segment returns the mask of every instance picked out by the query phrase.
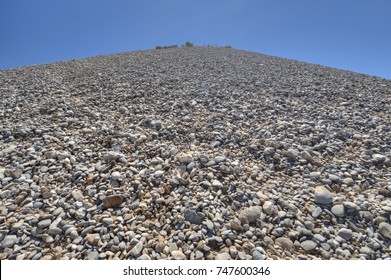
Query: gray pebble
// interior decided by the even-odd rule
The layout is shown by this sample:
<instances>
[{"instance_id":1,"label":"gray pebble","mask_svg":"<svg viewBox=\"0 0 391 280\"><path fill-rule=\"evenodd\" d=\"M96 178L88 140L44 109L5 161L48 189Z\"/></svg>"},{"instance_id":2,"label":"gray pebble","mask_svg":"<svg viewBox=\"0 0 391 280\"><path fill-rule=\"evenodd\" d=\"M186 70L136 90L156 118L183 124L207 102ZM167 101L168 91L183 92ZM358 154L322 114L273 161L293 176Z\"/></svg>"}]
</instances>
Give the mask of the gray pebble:
<instances>
[{"instance_id":1,"label":"gray pebble","mask_svg":"<svg viewBox=\"0 0 391 280\"><path fill-rule=\"evenodd\" d=\"M346 240L350 240L352 237L352 231L351 229L343 228L339 230L337 234L341 237Z\"/></svg>"},{"instance_id":2,"label":"gray pebble","mask_svg":"<svg viewBox=\"0 0 391 280\"><path fill-rule=\"evenodd\" d=\"M7 236L2 240L1 245L2 248L8 248L12 247L17 243L19 242L19 238L15 235L9 235Z\"/></svg>"},{"instance_id":3,"label":"gray pebble","mask_svg":"<svg viewBox=\"0 0 391 280\"><path fill-rule=\"evenodd\" d=\"M311 251L315 249L317 245L314 241L309 240L305 240L307 241L304 241L300 244L303 249L308 252L309 251Z\"/></svg>"},{"instance_id":4,"label":"gray pebble","mask_svg":"<svg viewBox=\"0 0 391 280\"><path fill-rule=\"evenodd\" d=\"M341 204L338 204L334 205L331 209L331 211L335 216L340 217L344 217L345 215L345 209L343 205Z\"/></svg>"},{"instance_id":5,"label":"gray pebble","mask_svg":"<svg viewBox=\"0 0 391 280\"><path fill-rule=\"evenodd\" d=\"M98 253L95 249L94 251L89 252L87 258L87 260L98 260L99 258L99 251Z\"/></svg>"}]
</instances>

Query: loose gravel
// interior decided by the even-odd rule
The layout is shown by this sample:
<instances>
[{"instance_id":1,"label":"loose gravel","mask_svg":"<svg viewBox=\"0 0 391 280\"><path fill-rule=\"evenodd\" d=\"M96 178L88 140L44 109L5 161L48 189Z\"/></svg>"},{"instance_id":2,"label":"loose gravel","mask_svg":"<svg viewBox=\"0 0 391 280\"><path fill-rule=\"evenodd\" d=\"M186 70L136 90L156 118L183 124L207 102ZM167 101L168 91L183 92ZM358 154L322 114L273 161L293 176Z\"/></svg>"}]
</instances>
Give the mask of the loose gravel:
<instances>
[{"instance_id":1,"label":"loose gravel","mask_svg":"<svg viewBox=\"0 0 391 280\"><path fill-rule=\"evenodd\" d=\"M391 81L350 72L227 48L207 47L184 47L117 54L64 62L0 71L0 259L7 259L259 259L391 259Z\"/></svg>"}]
</instances>

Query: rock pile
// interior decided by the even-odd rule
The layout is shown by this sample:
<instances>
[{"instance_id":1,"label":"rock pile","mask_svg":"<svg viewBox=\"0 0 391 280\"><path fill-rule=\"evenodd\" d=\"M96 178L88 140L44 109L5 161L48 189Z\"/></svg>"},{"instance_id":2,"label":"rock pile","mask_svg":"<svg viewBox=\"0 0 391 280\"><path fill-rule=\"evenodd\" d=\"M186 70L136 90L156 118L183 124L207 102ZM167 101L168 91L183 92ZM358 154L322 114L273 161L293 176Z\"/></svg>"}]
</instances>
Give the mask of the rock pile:
<instances>
[{"instance_id":1,"label":"rock pile","mask_svg":"<svg viewBox=\"0 0 391 280\"><path fill-rule=\"evenodd\" d=\"M391 112L390 107L391 81L314 65L232 49L209 47L193 47L133 52L51 64L0 71L0 259L321 259L391 259Z\"/></svg>"}]
</instances>

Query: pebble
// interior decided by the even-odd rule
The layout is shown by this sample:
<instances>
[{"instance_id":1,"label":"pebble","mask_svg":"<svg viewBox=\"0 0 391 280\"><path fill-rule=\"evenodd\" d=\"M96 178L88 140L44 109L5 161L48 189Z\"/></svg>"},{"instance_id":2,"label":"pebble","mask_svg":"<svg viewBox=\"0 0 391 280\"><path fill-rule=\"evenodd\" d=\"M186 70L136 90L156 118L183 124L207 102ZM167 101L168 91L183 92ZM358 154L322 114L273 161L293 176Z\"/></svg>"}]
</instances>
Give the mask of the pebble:
<instances>
[{"instance_id":1,"label":"pebble","mask_svg":"<svg viewBox=\"0 0 391 280\"><path fill-rule=\"evenodd\" d=\"M332 203L333 199L333 197L329 190L322 186L319 186L315 188L314 199L315 203L320 204L324 204L324 205Z\"/></svg>"},{"instance_id":2,"label":"pebble","mask_svg":"<svg viewBox=\"0 0 391 280\"><path fill-rule=\"evenodd\" d=\"M352 237L352 230L350 229L342 228L338 231L337 235L341 237L346 240L350 240Z\"/></svg>"},{"instance_id":3,"label":"pebble","mask_svg":"<svg viewBox=\"0 0 391 280\"><path fill-rule=\"evenodd\" d=\"M52 222L50 219L46 219L41 221L37 224L38 228L46 228L50 226Z\"/></svg>"},{"instance_id":4,"label":"pebble","mask_svg":"<svg viewBox=\"0 0 391 280\"><path fill-rule=\"evenodd\" d=\"M284 250L288 250L289 251L291 250L293 246L293 241L292 243L291 239L284 237L278 237L280 238L276 238L275 242Z\"/></svg>"},{"instance_id":5,"label":"pebble","mask_svg":"<svg viewBox=\"0 0 391 280\"><path fill-rule=\"evenodd\" d=\"M224 253L217 254L215 258L215 260L230 260L231 258L230 254L227 252L222 252Z\"/></svg>"},{"instance_id":6,"label":"pebble","mask_svg":"<svg viewBox=\"0 0 391 280\"><path fill-rule=\"evenodd\" d=\"M1 243L1 246L4 250L4 248L8 248L12 247L17 243L19 242L19 238L15 235L9 235L7 236L3 239Z\"/></svg>"},{"instance_id":7,"label":"pebble","mask_svg":"<svg viewBox=\"0 0 391 280\"><path fill-rule=\"evenodd\" d=\"M340 217L344 217L345 215L345 210L344 206L340 204L338 204L334 205L331 209L331 211L335 216Z\"/></svg>"},{"instance_id":8,"label":"pebble","mask_svg":"<svg viewBox=\"0 0 391 280\"><path fill-rule=\"evenodd\" d=\"M122 196L118 195L110 195L112 196L105 197L102 201L102 205L106 208L113 208L119 206L124 200L124 198Z\"/></svg>"},{"instance_id":9,"label":"pebble","mask_svg":"<svg viewBox=\"0 0 391 280\"><path fill-rule=\"evenodd\" d=\"M301 244L300 244L303 249L308 252L309 251L310 251L314 250L317 246L317 245L314 241L308 240L304 240L306 241L301 242Z\"/></svg>"},{"instance_id":10,"label":"pebble","mask_svg":"<svg viewBox=\"0 0 391 280\"><path fill-rule=\"evenodd\" d=\"M131 256L136 257L140 256L141 253L144 247L142 242L137 242L139 243L136 243L134 247L129 251L131 252L129 252Z\"/></svg>"},{"instance_id":11,"label":"pebble","mask_svg":"<svg viewBox=\"0 0 391 280\"><path fill-rule=\"evenodd\" d=\"M256 220L260 218L262 212L259 206L253 206L253 207L247 208L241 211L239 215L239 219L240 219L242 225L252 223L256 221Z\"/></svg>"},{"instance_id":12,"label":"pebble","mask_svg":"<svg viewBox=\"0 0 391 280\"><path fill-rule=\"evenodd\" d=\"M171 256L172 256L174 260L186 260L186 258L185 254L184 254L179 250L174 250L171 252Z\"/></svg>"},{"instance_id":13,"label":"pebble","mask_svg":"<svg viewBox=\"0 0 391 280\"><path fill-rule=\"evenodd\" d=\"M184 217L186 221L188 221L193 224L202 224L203 219L201 215L199 215L196 211L188 209L184 212Z\"/></svg>"},{"instance_id":14,"label":"pebble","mask_svg":"<svg viewBox=\"0 0 391 280\"><path fill-rule=\"evenodd\" d=\"M99 251L98 253L95 249L94 251L89 252L87 258L87 260L98 260L99 258Z\"/></svg>"},{"instance_id":15,"label":"pebble","mask_svg":"<svg viewBox=\"0 0 391 280\"><path fill-rule=\"evenodd\" d=\"M389 239L391 239L391 224L385 222L381 222L378 227L380 234Z\"/></svg>"}]
</instances>

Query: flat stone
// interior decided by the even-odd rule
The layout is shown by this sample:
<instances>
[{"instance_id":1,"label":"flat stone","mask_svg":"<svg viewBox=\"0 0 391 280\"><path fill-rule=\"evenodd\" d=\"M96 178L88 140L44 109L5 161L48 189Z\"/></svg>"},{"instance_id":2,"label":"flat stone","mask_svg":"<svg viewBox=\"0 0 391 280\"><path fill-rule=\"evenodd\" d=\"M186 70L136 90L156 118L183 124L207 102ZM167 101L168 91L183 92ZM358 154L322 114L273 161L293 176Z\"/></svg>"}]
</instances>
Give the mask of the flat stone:
<instances>
[{"instance_id":1,"label":"flat stone","mask_svg":"<svg viewBox=\"0 0 391 280\"><path fill-rule=\"evenodd\" d=\"M102 221L103 224L107 226L113 223L113 219L111 218L103 218Z\"/></svg>"},{"instance_id":2,"label":"flat stone","mask_svg":"<svg viewBox=\"0 0 391 280\"><path fill-rule=\"evenodd\" d=\"M275 210L275 207L273 202L271 201L265 201L262 207L264 211L265 212L269 215L273 214Z\"/></svg>"},{"instance_id":3,"label":"flat stone","mask_svg":"<svg viewBox=\"0 0 391 280\"><path fill-rule=\"evenodd\" d=\"M300 244L303 249L308 252L309 251L311 251L315 249L317 245L314 241L310 240L305 240L307 241L304 241Z\"/></svg>"},{"instance_id":4,"label":"flat stone","mask_svg":"<svg viewBox=\"0 0 391 280\"><path fill-rule=\"evenodd\" d=\"M255 222L258 218L260 218L262 212L260 207L258 206L252 206L241 211L241 212L239 215L239 219L242 225L251 223Z\"/></svg>"},{"instance_id":5,"label":"flat stone","mask_svg":"<svg viewBox=\"0 0 391 280\"><path fill-rule=\"evenodd\" d=\"M38 222L37 226L39 227L37 228L45 228L49 227L52 222L50 219L44 219L46 220L41 220L43 221Z\"/></svg>"},{"instance_id":6,"label":"flat stone","mask_svg":"<svg viewBox=\"0 0 391 280\"><path fill-rule=\"evenodd\" d=\"M378 230L382 236L387 237L385 238L391 239L391 225L389 223L385 222L381 222L379 225Z\"/></svg>"},{"instance_id":7,"label":"flat stone","mask_svg":"<svg viewBox=\"0 0 391 280\"><path fill-rule=\"evenodd\" d=\"M213 230L214 229L214 225L212 221L208 220L206 222L207 227L209 230Z\"/></svg>"},{"instance_id":8,"label":"flat stone","mask_svg":"<svg viewBox=\"0 0 391 280\"><path fill-rule=\"evenodd\" d=\"M178 155L178 159L180 163L184 165L188 165L189 163L193 162L193 158L190 154L182 153Z\"/></svg>"},{"instance_id":9,"label":"flat stone","mask_svg":"<svg viewBox=\"0 0 391 280\"><path fill-rule=\"evenodd\" d=\"M9 235L7 236L2 240L1 245L2 248L8 248L13 247L18 241L19 243L19 238L15 235Z\"/></svg>"},{"instance_id":10,"label":"flat stone","mask_svg":"<svg viewBox=\"0 0 391 280\"><path fill-rule=\"evenodd\" d=\"M261 252L257 250L253 250L252 254L253 260L265 260L265 255L261 253Z\"/></svg>"},{"instance_id":11,"label":"flat stone","mask_svg":"<svg viewBox=\"0 0 391 280\"><path fill-rule=\"evenodd\" d=\"M343 228L341 229L337 232L337 235L341 237L346 240L350 240L352 237L352 231L351 229Z\"/></svg>"},{"instance_id":12,"label":"flat stone","mask_svg":"<svg viewBox=\"0 0 391 280\"><path fill-rule=\"evenodd\" d=\"M284 237L278 237L280 238L276 238L275 243L279 245L283 250L288 250L288 251L292 249L293 245L293 241L292 243L291 239Z\"/></svg>"},{"instance_id":13,"label":"flat stone","mask_svg":"<svg viewBox=\"0 0 391 280\"><path fill-rule=\"evenodd\" d=\"M112 195L107 197L102 200L102 205L106 208L113 208L119 206L124 200L124 198L122 196L118 195Z\"/></svg>"},{"instance_id":14,"label":"flat stone","mask_svg":"<svg viewBox=\"0 0 391 280\"><path fill-rule=\"evenodd\" d=\"M212 186L218 188L219 189L223 187L223 184L218 180L213 180L212 182Z\"/></svg>"},{"instance_id":15,"label":"flat stone","mask_svg":"<svg viewBox=\"0 0 391 280\"><path fill-rule=\"evenodd\" d=\"M134 257L138 257L140 256L143 249L143 244L142 242L139 242L130 250L130 254Z\"/></svg>"},{"instance_id":16,"label":"flat stone","mask_svg":"<svg viewBox=\"0 0 391 280\"><path fill-rule=\"evenodd\" d=\"M375 253L374 250L366 246L365 247L361 247L360 250L359 250L361 254L370 255Z\"/></svg>"},{"instance_id":17,"label":"flat stone","mask_svg":"<svg viewBox=\"0 0 391 280\"><path fill-rule=\"evenodd\" d=\"M344 217L345 215L345 210L344 206L340 204L338 204L334 205L331 209L331 211L335 216L340 217Z\"/></svg>"},{"instance_id":18,"label":"flat stone","mask_svg":"<svg viewBox=\"0 0 391 280\"><path fill-rule=\"evenodd\" d=\"M73 190L71 193L73 198L77 201L83 201L84 199L84 197L82 193L78 190Z\"/></svg>"},{"instance_id":19,"label":"flat stone","mask_svg":"<svg viewBox=\"0 0 391 280\"><path fill-rule=\"evenodd\" d=\"M224 252L224 253L217 254L215 258L215 260L230 260L231 258L230 254L228 252Z\"/></svg>"},{"instance_id":20,"label":"flat stone","mask_svg":"<svg viewBox=\"0 0 391 280\"><path fill-rule=\"evenodd\" d=\"M332 203L333 199L333 196L329 190L322 186L319 186L315 188L315 194L314 199L315 203L320 204L328 204Z\"/></svg>"},{"instance_id":21,"label":"flat stone","mask_svg":"<svg viewBox=\"0 0 391 280\"><path fill-rule=\"evenodd\" d=\"M121 177L121 176L120 172L116 171L115 171L111 173L111 179L115 181L118 181Z\"/></svg>"},{"instance_id":22,"label":"flat stone","mask_svg":"<svg viewBox=\"0 0 391 280\"><path fill-rule=\"evenodd\" d=\"M344 179L343 178L342 183L347 185L348 186L353 186L354 184L354 180L351 178L349 177Z\"/></svg>"},{"instance_id":23,"label":"flat stone","mask_svg":"<svg viewBox=\"0 0 391 280\"><path fill-rule=\"evenodd\" d=\"M199 215L196 211L188 209L186 211L185 209L184 216L185 220L188 221L193 224L202 224L203 219L201 215Z\"/></svg>"},{"instance_id":24,"label":"flat stone","mask_svg":"<svg viewBox=\"0 0 391 280\"><path fill-rule=\"evenodd\" d=\"M98 260L99 258L99 252L95 250L90 252L89 253L87 257L87 260Z\"/></svg>"},{"instance_id":25,"label":"flat stone","mask_svg":"<svg viewBox=\"0 0 391 280\"><path fill-rule=\"evenodd\" d=\"M179 250L175 250L171 252L171 256L172 256L174 260L186 260L186 258L185 254L184 254Z\"/></svg>"},{"instance_id":26,"label":"flat stone","mask_svg":"<svg viewBox=\"0 0 391 280\"><path fill-rule=\"evenodd\" d=\"M322 208L318 206L318 207L315 208L312 214L313 219L314 218L318 218L323 212Z\"/></svg>"}]
</instances>

